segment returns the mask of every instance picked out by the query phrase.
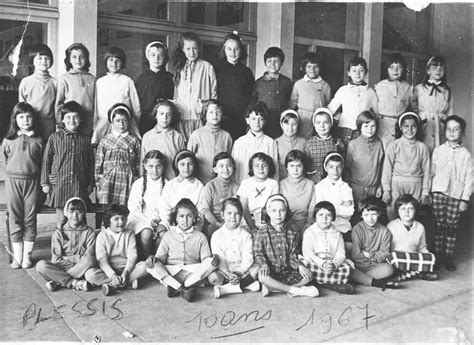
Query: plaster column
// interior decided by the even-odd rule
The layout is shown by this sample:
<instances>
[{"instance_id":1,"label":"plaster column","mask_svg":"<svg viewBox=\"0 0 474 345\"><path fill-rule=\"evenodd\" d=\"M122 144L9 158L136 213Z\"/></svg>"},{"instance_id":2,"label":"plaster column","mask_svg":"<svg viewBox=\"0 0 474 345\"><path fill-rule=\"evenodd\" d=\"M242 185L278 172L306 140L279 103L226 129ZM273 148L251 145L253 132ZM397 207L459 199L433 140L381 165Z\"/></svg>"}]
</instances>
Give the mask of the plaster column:
<instances>
[{"instance_id":1,"label":"plaster column","mask_svg":"<svg viewBox=\"0 0 474 345\"><path fill-rule=\"evenodd\" d=\"M370 86L372 86L380 80L380 71L382 52L383 21L383 3L364 3L364 10L363 32L362 51L362 56L367 62L369 70L367 81Z\"/></svg>"},{"instance_id":2,"label":"plaster column","mask_svg":"<svg viewBox=\"0 0 474 345\"><path fill-rule=\"evenodd\" d=\"M266 71L263 58L265 51L272 46L280 47L285 52L285 61L280 72L287 76L291 77L292 73L294 36L294 17L295 10L294 3L258 3L257 22L257 36L258 38L256 46L256 62L255 77L258 78Z\"/></svg>"},{"instance_id":3,"label":"plaster column","mask_svg":"<svg viewBox=\"0 0 474 345\"><path fill-rule=\"evenodd\" d=\"M58 23L58 39L57 50L55 53L55 67L58 75L65 73L64 61L65 53L65 49L73 43L77 42L85 45L88 49L90 53L91 66L89 72L95 75L96 71L97 41L97 0L82 0L78 1L66 0L59 0L58 5L59 16Z\"/></svg>"}]
</instances>

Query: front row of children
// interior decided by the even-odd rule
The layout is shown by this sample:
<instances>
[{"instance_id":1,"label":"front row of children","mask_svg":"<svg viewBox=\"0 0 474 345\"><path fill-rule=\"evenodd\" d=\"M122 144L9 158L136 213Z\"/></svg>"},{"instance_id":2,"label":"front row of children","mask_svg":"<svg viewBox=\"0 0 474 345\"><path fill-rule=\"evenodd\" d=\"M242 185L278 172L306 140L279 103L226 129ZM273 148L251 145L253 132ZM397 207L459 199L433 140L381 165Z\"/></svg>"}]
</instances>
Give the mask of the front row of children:
<instances>
[{"instance_id":1,"label":"front row of children","mask_svg":"<svg viewBox=\"0 0 474 345\"><path fill-rule=\"evenodd\" d=\"M155 255L151 255L144 261L137 262L137 252L134 232L126 228L128 211L125 207L114 204L108 205L103 218L104 228L96 238L94 230L86 225L86 205L81 198L72 198L67 201L64 211L67 220L52 236L52 258L50 262L42 260L36 264L37 270L47 281L46 286L52 292L60 286L84 291L89 290L89 284L102 287L103 294L110 295L115 289L128 288L137 289L139 279L149 274L166 286L168 297L180 296L191 302L196 296L196 287L207 282L213 285L215 299L230 293L241 293L243 289L262 292L264 297L275 291L285 292L292 297L297 296L318 297L318 285L341 293L352 294L355 288L347 281L382 288L396 288L400 286L393 278L395 271L416 272L422 280L437 280L437 275L433 271L435 257L426 248L424 227L414 219L418 202L410 195L402 195L395 201L399 217L385 227L378 222L382 203L372 195L361 202L360 207L362 221L352 229L352 247L349 260L346 256L343 236L333 225L336 215L336 209L329 201L318 202L314 211L315 222L305 231L301 242L301 232L291 220L291 211L287 200L282 194L274 194L267 199L262 212L262 225L253 236L241 227L243 208L238 198L224 199L221 214L224 224L214 233L209 243L203 232L194 229L200 217L196 206L188 199L181 199L171 213L172 227L163 236Z\"/></svg>"}]
</instances>

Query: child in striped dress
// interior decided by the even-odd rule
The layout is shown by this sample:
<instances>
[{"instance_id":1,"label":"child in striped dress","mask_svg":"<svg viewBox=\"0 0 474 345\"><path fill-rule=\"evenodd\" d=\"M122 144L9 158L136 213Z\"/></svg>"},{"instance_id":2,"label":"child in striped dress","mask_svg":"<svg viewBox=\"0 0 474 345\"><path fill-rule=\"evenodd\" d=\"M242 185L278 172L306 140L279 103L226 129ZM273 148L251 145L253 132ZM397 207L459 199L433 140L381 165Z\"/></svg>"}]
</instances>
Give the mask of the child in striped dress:
<instances>
[{"instance_id":1,"label":"child in striped dress","mask_svg":"<svg viewBox=\"0 0 474 345\"><path fill-rule=\"evenodd\" d=\"M319 183L323 179L324 171L323 163L324 159L328 153L333 152L344 153L344 145L341 139L334 136L333 133L333 117L330 111L326 108L318 108L314 113L312 119L313 124L316 134L306 141L304 151L309 161L308 171L306 173L308 178L312 180L315 185Z\"/></svg>"},{"instance_id":2,"label":"child in striped dress","mask_svg":"<svg viewBox=\"0 0 474 345\"><path fill-rule=\"evenodd\" d=\"M225 152L230 153L232 149L232 139L230 134L221 128L222 112L222 107L218 101L211 99L204 103L202 114L205 119L205 125L193 132L189 138L187 146L188 150L194 152L198 161L195 174L198 179L204 184L211 180L213 172L212 162L215 155L221 152Z\"/></svg>"},{"instance_id":3,"label":"child in striped dress","mask_svg":"<svg viewBox=\"0 0 474 345\"><path fill-rule=\"evenodd\" d=\"M90 137L79 131L82 118L81 107L76 101L71 101L64 104L61 110L61 115L65 128L54 133L49 138L44 152L41 179L41 184L43 192L47 195L45 204L56 209L57 223L58 229L62 225L64 216L63 209L66 201L73 197L79 197L84 200L89 200L88 196L91 192L93 187L93 153L90 143Z\"/></svg>"},{"instance_id":4,"label":"child in striped dress","mask_svg":"<svg viewBox=\"0 0 474 345\"><path fill-rule=\"evenodd\" d=\"M126 205L128 200L132 184L139 177L140 153L140 140L129 133L129 129L131 117L130 110L125 104L118 103L112 106L109 111L108 118L111 125L112 132L106 135L100 142L97 151L95 165L95 175L98 191L98 199L100 204L108 205L113 203L121 205Z\"/></svg>"}]
</instances>

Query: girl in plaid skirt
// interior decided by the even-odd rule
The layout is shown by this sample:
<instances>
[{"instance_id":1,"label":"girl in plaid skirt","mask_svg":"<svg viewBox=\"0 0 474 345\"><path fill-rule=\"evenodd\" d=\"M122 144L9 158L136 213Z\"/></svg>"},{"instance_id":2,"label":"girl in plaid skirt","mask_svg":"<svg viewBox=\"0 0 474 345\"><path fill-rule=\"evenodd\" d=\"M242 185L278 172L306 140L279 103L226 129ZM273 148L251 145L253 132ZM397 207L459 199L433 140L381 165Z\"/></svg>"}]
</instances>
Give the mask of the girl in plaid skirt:
<instances>
[{"instance_id":1,"label":"girl in plaid skirt","mask_svg":"<svg viewBox=\"0 0 474 345\"><path fill-rule=\"evenodd\" d=\"M263 297L268 296L270 291L276 291L287 292L290 297L298 296L317 297L319 293L318 289L314 286L305 286L312 281L312 272L300 262L297 255L300 244L300 233L291 222L291 212L286 198L280 194L275 194L268 198L263 211L263 215L266 225L260 228L255 235L253 248L255 263L259 266L258 278L262 285L262 293Z\"/></svg>"},{"instance_id":2,"label":"girl in plaid skirt","mask_svg":"<svg viewBox=\"0 0 474 345\"><path fill-rule=\"evenodd\" d=\"M347 283L351 267L346 261L344 243L342 233L335 228L332 223L335 218L336 213L334 205L326 201L322 201L316 205L314 213L315 223L304 232L302 246L303 257L302 261L313 273L313 279L323 287L345 294L352 294L354 290L353 286Z\"/></svg>"},{"instance_id":3,"label":"girl in plaid skirt","mask_svg":"<svg viewBox=\"0 0 474 345\"><path fill-rule=\"evenodd\" d=\"M99 203L107 205L114 203L121 205L126 205L128 200L132 184L138 177L139 173L140 157L140 140L128 132L131 118L130 110L125 104L119 103L112 106L109 110L108 119L112 127L112 132L106 135L100 142L97 150L95 166L95 176L98 189L98 195Z\"/></svg>"},{"instance_id":4,"label":"girl in plaid skirt","mask_svg":"<svg viewBox=\"0 0 474 345\"><path fill-rule=\"evenodd\" d=\"M467 210L471 194L472 178L472 168L471 155L467 149L460 143L466 127L466 122L458 116L452 115L447 118L445 131L446 141L443 145L436 147L432 156L432 178L431 197L434 215L436 220L435 249L437 260L435 267L440 269L441 259L444 255L444 264L446 269L450 271L456 270L453 261L453 257L457 231L461 213Z\"/></svg>"}]
</instances>

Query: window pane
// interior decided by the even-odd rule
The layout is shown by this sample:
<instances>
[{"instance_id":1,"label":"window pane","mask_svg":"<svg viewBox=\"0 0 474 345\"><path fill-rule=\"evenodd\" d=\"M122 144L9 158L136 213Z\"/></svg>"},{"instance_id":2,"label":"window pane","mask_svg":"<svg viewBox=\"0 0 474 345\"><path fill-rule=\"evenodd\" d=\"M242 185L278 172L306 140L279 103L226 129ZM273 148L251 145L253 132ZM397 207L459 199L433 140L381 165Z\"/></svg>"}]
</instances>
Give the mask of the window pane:
<instances>
[{"instance_id":1,"label":"window pane","mask_svg":"<svg viewBox=\"0 0 474 345\"><path fill-rule=\"evenodd\" d=\"M248 4L240 2L188 2L186 5L186 22L190 23L221 27L228 27L236 30L247 31L245 24L245 15Z\"/></svg>"},{"instance_id":2,"label":"window pane","mask_svg":"<svg viewBox=\"0 0 474 345\"><path fill-rule=\"evenodd\" d=\"M168 5L166 0L98 0L98 14L121 14L133 16L143 17L166 20L168 17Z\"/></svg>"},{"instance_id":3,"label":"window pane","mask_svg":"<svg viewBox=\"0 0 474 345\"><path fill-rule=\"evenodd\" d=\"M46 39L47 25L45 24L31 22L27 25L20 51L18 67L15 76L13 76L12 52L19 42L25 29L26 22L22 21L0 20L0 139L1 141L8 127L10 113L13 107L18 101L18 89L20 81L25 77L31 74L33 71L29 64L29 58L28 54L31 47L40 43L46 43ZM59 63L56 59L55 64Z\"/></svg>"},{"instance_id":4,"label":"window pane","mask_svg":"<svg viewBox=\"0 0 474 345\"><path fill-rule=\"evenodd\" d=\"M346 42L346 22L347 4L343 3L318 3L314 2L308 3L297 3L295 5L295 35L298 36L310 38L314 38L331 41L342 42Z\"/></svg>"},{"instance_id":5,"label":"window pane","mask_svg":"<svg viewBox=\"0 0 474 345\"><path fill-rule=\"evenodd\" d=\"M97 44L98 45L97 54L97 76L100 77L106 74L107 72L106 66L104 60L104 56L108 49L113 46L118 47L124 50L126 54L126 69L123 70L123 73L129 76L134 80L146 69L144 52L147 44L153 41L160 41L166 43L166 36L161 35L140 33L125 31L120 31L112 29L101 28L99 24Z\"/></svg>"},{"instance_id":6,"label":"window pane","mask_svg":"<svg viewBox=\"0 0 474 345\"><path fill-rule=\"evenodd\" d=\"M430 35L430 13L428 8L418 12L410 10L402 4L391 3L391 4L384 4L383 34L383 41L382 45L384 49L390 49L418 53L424 53L428 50L428 46Z\"/></svg>"}]
</instances>

